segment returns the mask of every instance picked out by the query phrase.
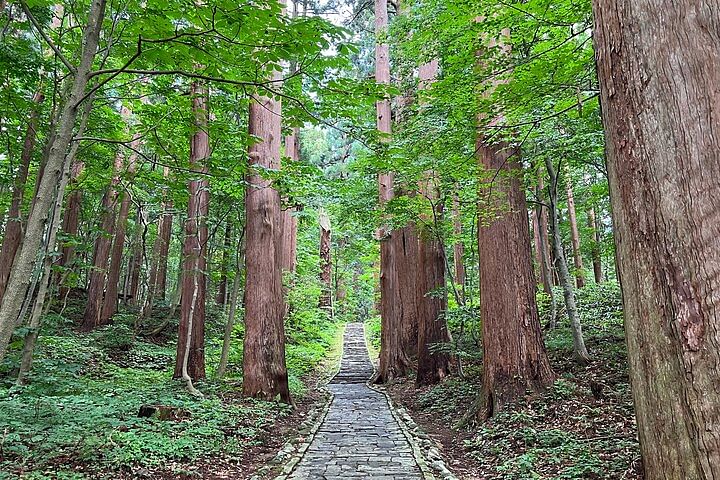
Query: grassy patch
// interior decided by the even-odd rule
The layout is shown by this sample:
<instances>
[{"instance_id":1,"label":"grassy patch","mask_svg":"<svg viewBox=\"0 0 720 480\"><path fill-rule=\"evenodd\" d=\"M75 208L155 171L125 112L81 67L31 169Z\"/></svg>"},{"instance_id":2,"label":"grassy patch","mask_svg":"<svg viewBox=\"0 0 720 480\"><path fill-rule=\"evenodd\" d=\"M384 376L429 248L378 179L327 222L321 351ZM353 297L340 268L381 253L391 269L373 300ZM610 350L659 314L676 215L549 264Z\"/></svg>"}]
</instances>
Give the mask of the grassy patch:
<instances>
[{"instance_id":1,"label":"grassy patch","mask_svg":"<svg viewBox=\"0 0 720 480\"><path fill-rule=\"evenodd\" d=\"M51 315L39 340L29 386L15 386L12 371L18 360L18 344L0 370L0 399L0 478L101 478L107 472L162 472L180 475L196 462L209 458L223 457L227 461L238 461L262 443L276 421L291 414L293 408L276 402L265 402L241 398L242 321L236 327L228 376L220 382L212 377L219 357L222 320L211 318L206 353L209 379L196 385L206 396L201 400L191 397L181 383L171 379L175 356L175 340L171 337L158 343L132 335L133 315L119 316L115 324L88 334L74 334L67 317ZM287 362L292 389L296 398L307 390L303 380L336 344L338 326L324 319L316 324L303 324L288 328ZM138 417L140 405L165 405L179 414L168 419Z\"/></svg>"}]
</instances>

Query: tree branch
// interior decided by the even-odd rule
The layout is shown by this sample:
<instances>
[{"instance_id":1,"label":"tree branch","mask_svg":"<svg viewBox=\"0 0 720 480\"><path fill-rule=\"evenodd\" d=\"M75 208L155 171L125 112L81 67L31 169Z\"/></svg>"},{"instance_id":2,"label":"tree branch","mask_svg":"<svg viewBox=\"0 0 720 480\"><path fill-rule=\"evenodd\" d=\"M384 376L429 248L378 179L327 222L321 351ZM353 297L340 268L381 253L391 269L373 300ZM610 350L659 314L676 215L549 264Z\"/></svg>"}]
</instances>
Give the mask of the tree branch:
<instances>
[{"instance_id":1,"label":"tree branch","mask_svg":"<svg viewBox=\"0 0 720 480\"><path fill-rule=\"evenodd\" d=\"M67 60L60 50L43 30L41 26L30 10L25 1L20 1L20 6L28 19L48 45L55 53L61 61L71 73L75 74L77 71L75 67Z\"/></svg>"},{"instance_id":2,"label":"tree branch","mask_svg":"<svg viewBox=\"0 0 720 480\"><path fill-rule=\"evenodd\" d=\"M94 87L84 96L77 102L76 106L80 104L92 95L99 89L128 68L142 53L142 42L143 40L141 36L138 36L137 49L134 55L119 69L108 77L101 81ZM90 77L94 76L94 72L90 72Z\"/></svg>"},{"instance_id":3,"label":"tree branch","mask_svg":"<svg viewBox=\"0 0 720 480\"><path fill-rule=\"evenodd\" d=\"M522 126L526 126L530 125L535 126L544 121L552 119L560 116L567 112L577 108L582 102L578 102L564 109L544 117L528 121L522 122L512 125L487 125L480 128L499 129L515 129ZM599 96L599 92L597 92L581 100L583 102L587 101Z\"/></svg>"}]
</instances>

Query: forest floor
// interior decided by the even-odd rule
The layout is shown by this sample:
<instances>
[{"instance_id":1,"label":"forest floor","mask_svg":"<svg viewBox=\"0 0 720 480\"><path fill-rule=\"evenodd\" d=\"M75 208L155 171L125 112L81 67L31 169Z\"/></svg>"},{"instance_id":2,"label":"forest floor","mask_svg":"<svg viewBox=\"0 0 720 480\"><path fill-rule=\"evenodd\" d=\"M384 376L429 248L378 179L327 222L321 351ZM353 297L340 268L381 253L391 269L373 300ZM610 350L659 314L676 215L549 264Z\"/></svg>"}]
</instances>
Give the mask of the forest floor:
<instances>
[{"instance_id":1,"label":"forest floor","mask_svg":"<svg viewBox=\"0 0 720 480\"><path fill-rule=\"evenodd\" d=\"M335 371L342 338L340 325L323 319L288 326L287 362L296 409L274 402L263 402L239 398L242 325L236 326L228 376L222 380L214 379L214 366L218 363L223 324L220 312L209 309L206 352L209 380L197 384L206 397L200 401L190 396L179 382L171 379L174 362L177 319L172 319L160 335L133 335L137 314L131 309L115 317L115 323L90 334L76 334L74 327L82 313L82 298L76 298L61 312L51 313L46 317L29 386L14 386L12 366L16 364L21 342L16 340L9 356L0 367L0 479L169 478L247 479L279 451L285 441L293 436L311 408L324 401L321 386ZM416 390L412 377L389 386L388 390L396 404L404 406L419 425L441 444L448 465L459 478L470 480L586 479L639 480L642 476L628 376L618 286L587 287L577 294L588 346L594 360L586 367L573 362L571 334L565 325L546 333L546 343L558 379L548 391L510 405L492 419L459 429L454 427L472 404L481 386L481 358L478 322L466 324L463 343L464 377L452 376L438 386ZM147 404L168 406L172 414L167 419L137 417L140 406ZM160 309L139 330L149 331L166 320L168 311ZM541 310L546 313L547 303L540 297ZM367 330L378 331L372 323Z\"/></svg>"},{"instance_id":2,"label":"forest floor","mask_svg":"<svg viewBox=\"0 0 720 480\"><path fill-rule=\"evenodd\" d=\"M310 409L326 399L318 388L335 370L342 338L340 325L326 321L289 328L287 350L291 389L296 405L295 409L277 402L265 402L241 398L241 326L237 324L227 377L221 380L214 378L214 367L219 360L223 323L220 311L210 312L207 327L206 359L208 379L195 385L205 394L201 400L191 397L180 382L171 379L175 353L177 319L173 319L161 334L153 336L132 335L137 315L132 309L116 316L114 324L89 334L76 333L74 327L82 311L82 298L72 299L62 314L55 312L47 316L40 339L30 383L25 386L15 386L12 366L16 364L21 341L16 341L9 357L0 367L0 479L83 479L87 478L152 479L172 478L245 479L275 455L287 439L293 436ZM137 415L141 405L163 405L168 412L165 418L142 418ZM160 309L145 325L147 331L166 320L167 310Z\"/></svg>"},{"instance_id":3,"label":"forest floor","mask_svg":"<svg viewBox=\"0 0 720 480\"><path fill-rule=\"evenodd\" d=\"M469 409L481 387L481 363L478 357L470 355L464 366L465 378L451 377L438 386L416 389L412 377L391 385L388 390L395 403L404 406L416 422L441 445L449 468L461 479L510 480L547 479L579 479L635 480L643 478L636 432L636 426L628 378L626 352L618 297L614 291L592 291L593 286L584 294L579 294L578 299L583 316L585 339L594 360L587 366L580 366L573 359L570 329L562 326L546 334L546 344L558 380L543 394L528 397L508 407L488 421L473 424L461 429L454 428Z\"/></svg>"}]
</instances>

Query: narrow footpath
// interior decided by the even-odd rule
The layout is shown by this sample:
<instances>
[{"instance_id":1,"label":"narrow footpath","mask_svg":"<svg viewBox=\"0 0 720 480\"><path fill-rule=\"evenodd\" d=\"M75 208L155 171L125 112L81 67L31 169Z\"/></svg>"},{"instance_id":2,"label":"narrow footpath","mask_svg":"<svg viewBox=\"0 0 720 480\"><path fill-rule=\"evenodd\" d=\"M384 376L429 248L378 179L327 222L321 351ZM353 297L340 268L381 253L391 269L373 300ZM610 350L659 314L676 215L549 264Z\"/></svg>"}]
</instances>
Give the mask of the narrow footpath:
<instances>
[{"instance_id":1,"label":"narrow footpath","mask_svg":"<svg viewBox=\"0 0 720 480\"><path fill-rule=\"evenodd\" d=\"M329 411L304 456L289 478L297 480L314 479L345 479L362 478L408 480L419 480L423 478L412 452L411 447L391 412L385 396L369 388L366 383L373 373L373 367L370 361L364 338L363 323L353 323L346 326L341 368L328 387L334 395Z\"/></svg>"}]
</instances>

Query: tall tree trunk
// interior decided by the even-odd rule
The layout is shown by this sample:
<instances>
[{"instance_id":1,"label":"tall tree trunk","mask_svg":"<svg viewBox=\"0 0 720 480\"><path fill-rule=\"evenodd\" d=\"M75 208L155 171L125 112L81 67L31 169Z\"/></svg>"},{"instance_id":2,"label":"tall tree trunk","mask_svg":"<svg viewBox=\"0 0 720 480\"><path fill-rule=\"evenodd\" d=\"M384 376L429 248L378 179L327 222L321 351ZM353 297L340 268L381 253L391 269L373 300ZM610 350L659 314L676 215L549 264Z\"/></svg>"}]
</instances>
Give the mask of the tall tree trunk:
<instances>
[{"instance_id":1,"label":"tall tree trunk","mask_svg":"<svg viewBox=\"0 0 720 480\"><path fill-rule=\"evenodd\" d=\"M155 284L155 297L159 300L164 300L166 295L167 283L168 257L172 233L173 215L172 211L173 205L172 200L167 197L162 206L164 210L159 223L158 240L158 260ZM163 176L167 179L169 176L169 168L165 167Z\"/></svg>"},{"instance_id":2,"label":"tall tree trunk","mask_svg":"<svg viewBox=\"0 0 720 480\"><path fill-rule=\"evenodd\" d=\"M492 217L481 223L478 232L481 316L482 320L484 362L483 391L479 404L479 415L488 417L500 410L505 404L523 395L528 391L540 391L553 382L554 376L543 342L535 297L536 288L532 265L529 228L525 195L519 178L520 164L507 145L487 145L481 136L478 140L478 150L481 163L487 171L498 176L492 181L483 182L481 189L481 205Z\"/></svg>"},{"instance_id":3,"label":"tall tree trunk","mask_svg":"<svg viewBox=\"0 0 720 480\"><path fill-rule=\"evenodd\" d=\"M220 279L217 290L215 300L218 305L225 307L228 296L227 285L228 277L227 279L228 274L229 252L231 244L232 225L230 221L226 219L223 241L223 248L221 256Z\"/></svg>"},{"instance_id":4,"label":"tall tree trunk","mask_svg":"<svg viewBox=\"0 0 720 480\"><path fill-rule=\"evenodd\" d=\"M46 241L43 256L43 274L38 289L28 326L30 332L25 336L17 380L18 385L26 385L28 375L31 371L34 351L39 335L43 315L47 313L45 309L47 291L51 288L53 254L50 253L55 251L56 247L57 232L61 222L61 213L63 201L63 193L72 174L67 169L63 174L57 189L55 203L46 234ZM77 145L71 149L70 156L74 157L77 150ZM84 129L84 125L80 128Z\"/></svg>"},{"instance_id":5,"label":"tall tree trunk","mask_svg":"<svg viewBox=\"0 0 720 480\"><path fill-rule=\"evenodd\" d=\"M594 0L595 26L594 30L603 117L607 141L607 161L619 275L622 288L631 382L646 480L717 480L720 476L720 391L717 372L720 365L720 224L720 109L718 89L720 82L720 9L717 2L708 0L665 2L645 0Z\"/></svg>"},{"instance_id":6,"label":"tall tree trunk","mask_svg":"<svg viewBox=\"0 0 720 480\"><path fill-rule=\"evenodd\" d=\"M150 316L156 300L164 300L165 296L168 261L167 257L168 255L172 226L172 214L168 210L172 208L172 204L168 202L163 203L164 212L160 217L158 221L158 233L153 248L153 258L150 270L150 274L147 299L143 313L144 318Z\"/></svg>"},{"instance_id":7,"label":"tall tree trunk","mask_svg":"<svg viewBox=\"0 0 720 480\"><path fill-rule=\"evenodd\" d=\"M231 290L229 301L229 309L225 327L220 361L216 375L219 378L223 378L226 372L229 359L229 354L232 338L232 334L235 322L237 303L241 281L241 271L236 271Z\"/></svg>"},{"instance_id":8,"label":"tall tree trunk","mask_svg":"<svg viewBox=\"0 0 720 480\"><path fill-rule=\"evenodd\" d=\"M80 57L80 62L73 75L69 95L64 100L57 133L52 142L38 194L35 199L34 206L28 217L26 231L22 245L16 257L6 289L11 295L6 294L0 307L0 363L3 359L10 339L17 322L32 275L31 274L42 239L45 224L50 212L50 208L55 197L52 193L59 181L68 161L66 154L71 141L73 130L78 114L79 103L84 97L93 61L96 53L107 0L92 0L87 24L83 32L83 47Z\"/></svg>"},{"instance_id":9,"label":"tall tree trunk","mask_svg":"<svg viewBox=\"0 0 720 480\"><path fill-rule=\"evenodd\" d=\"M380 242L380 303L381 325L381 345L378 370L375 382L384 383L406 375L409 369L410 363L404 350L405 343L402 338L403 318L400 302L400 282L397 257L403 250L404 239L402 231L391 232L388 227L383 227L379 233ZM388 85L390 81L389 48L386 38L388 26L387 0L375 0L375 31L378 39L375 49L375 77L377 83ZM378 131L388 140L391 132L391 107L389 97L376 101L376 118ZM379 201L382 206L394 197L394 173L388 172L379 175Z\"/></svg>"},{"instance_id":10,"label":"tall tree trunk","mask_svg":"<svg viewBox=\"0 0 720 480\"><path fill-rule=\"evenodd\" d=\"M543 279L544 272L543 271L542 257L543 253L541 248L539 222L537 213L538 206L531 216L531 218L533 229L533 240L535 260L535 272L538 278L540 284L547 293Z\"/></svg>"},{"instance_id":11,"label":"tall tree trunk","mask_svg":"<svg viewBox=\"0 0 720 480\"><path fill-rule=\"evenodd\" d=\"M181 300L182 295L183 279L184 274L183 271L184 263L182 258L179 259L176 278L176 282L174 286L174 290L171 297L170 302L170 310L167 317L168 322L173 318Z\"/></svg>"},{"instance_id":12,"label":"tall tree trunk","mask_svg":"<svg viewBox=\"0 0 720 480\"><path fill-rule=\"evenodd\" d=\"M576 284L578 288L583 288L585 284L583 269L583 265L580 238L574 199L574 195L572 181L568 172L566 184L567 190L568 209L571 232L571 238L574 261Z\"/></svg>"},{"instance_id":13,"label":"tall tree trunk","mask_svg":"<svg viewBox=\"0 0 720 480\"><path fill-rule=\"evenodd\" d=\"M36 135L40 106L44 99L41 85L33 97L33 103L24 140L20 161L19 168L14 180L11 203L8 213L4 231L2 246L0 250L0 301L2 300L9 277L16 253L20 245L22 234L22 217L21 212L25 187L36 141Z\"/></svg>"},{"instance_id":14,"label":"tall tree trunk","mask_svg":"<svg viewBox=\"0 0 720 480\"><path fill-rule=\"evenodd\" d=\"M592 234L592 239L593 243L591 252L593 267L594 278L596 283L601 283L604 281L602 267L601 253L600 246L601 240L595 208L591 207L588 211L587 215L588 217L588 227L590 227Z\"/></svg>"},{"instance_id":15,"label":"tall tree trunk","mask_svg":"<svg viewBox=\"0 0 720 480\"><path fill-rule=\"evenodd\" d=\"M45 234L45 241L42 254L42 276L28 326L30 330L25 337L17 381L19 385L24 384L31 369L34 351L39 335L42 319L47 312L45 306L45 298L52 283L52 261L54 256L49 254L56 249L57 232L61 222L61 211L66 187L71 178L75 177L75 169L69 168L76 165L75 158L80 145L79 142L75 142L69 149L67 160L56 188L54 205ZM88 101L83 107L77 133L80 137L86 128L92 106L92 101ZM19 317L22 321L23 314ZM47 307L51 306L48 301Z\"/></svg>"},{"instance_id":16,"label":"tall tree trunk","mask_svg":"<svg viewBox=\"0 0 720 480\"><path fill-rule=\"evenodd\" d=\"M187 380L187 375L193 381L205 378L204 336L205 328L206 272L207 263L206 250L208 236L207 223L209 196L209 187L206 175L207 169L206 161L210 154L208 127L208 88L195 82L191 86L193 122L194 121L190 152L190 165L197 173L189 182L188 216L185 225L185 235L182 260L183 266L180 322L178 332L178 341L174 377L184 379L188 384L188 389L192 391L191 383Z\"/></svg>"},{"instance_id":17,"label":"tall tree trunk","mask_svg":"<svg viewBox=\"0 0 720 480\"><path fill-rule=\"evenodd\" d=\"M550 313L547 328L552 330L556 327L557 317L557 306L558 302L555 294L553 290L553 267L549 243L548 228L548 219L547 208L544 203L544 182L542 174L538 171L538 183L536 187L536 195L540 204L535 208L533 225L534 224L536 228L536 248L539 259L543 290L549 297L550 301Z\"/></svg>"},{"instance_id":18,"label":"tall tree trunk","mask_svg":"<svg viewBox=\"0 0 720 480\"><path fill-rule=\"evenodd\" d=\"M557 263L559 280L563 290L566 310L570 324L573 338L574 354L577 360L582 364L586 364L591 359L585 345L580 319L578 314L571 276L568 268L559 228L558 201L557 187L558 183L557 173L550 158L546 158L545 162L549 177L550 183L549 190L550 212L550 218L552 226L552 231L553 249Z\"/></svg>"},{"instance_id":19,"label":"tall tree trunk","mask_svg":"<svg viewBox=\"0 0 720 480\"><path fill-rule=\"evenodd\" d=\"M285 359L285 340L284 325L285 307L283 295L281 258L282 254L280 196L270 182L257 173L256 169L280 169L281 101L276 99L257 96L250 102L249 133L262 140L258 143L251 145L249 149L249 160L253 173L249 175L245 201L246 215L246 268L245 305L245 328L243 370L243 396L270 399L278 397L284 402L291 403ZM275 79L280 78L276 72Z\"/></svg>"},{"instance_id":20,"label":"tall tree trunk","mask_svg":"<svg viewBox=\"0 0 720 480\"><path fill-rule=\"evenodd\" d=\"M119 194L120 200L120 204L114 230L114 238L111 251L108 272L106 291L101 313L101 319L102 323L110 323L110 321L117 311L118 297L118 285L120 281L128 215L131 200L130 195L129 188L125 188ZM127 164L127 172L132 176L135 170L136 156L134 150L129 156ZM121 107L121 114L126 123L129 123L131 112L126 106ZM136 151L139 146L139 136L136 135L132 142L132 146Z\"/></svg>"},{"instance_id":21,"label":"tall tree trunk","mask_svg":"<svg viewBox=\"0 0 720 480\"><path fill-rule=\"evenodd\" d=\"M241 232L241 237L238 242L237 255L234 278L229 299L230 304L224 332L223 343L221 351L221 356L218 368L216 374L217 378L223 378L226 372L229 358L229 352L232 339L232 333L234 325L239 292L242 282L242 275L244 268L245 249L244 244L244 232Z\"/></svg>"},{"instance_id":22,"label":"tall tree trunk","mask_svg":"<svg viewBox=\"0 0 720 480\"><path fill-rule=\"evenodd\" d=\"M296 207L289 207L282 210L280 224L281 246L280 263L283 272L295 272L297 263L297 217L292 213L296 212ZM298 161L300 158L300 127L292 127L289 135L285 136L285 155L291 161ZM292 11L291 15L293 19L298 18L298 5L297 0L292 1ZM290 65L290 70L289 72L291 76L297 73L297 63L293 61ZM306 8L303 12L303 18L307 13Z\"/></svg>"},{"instance_id":23,"label":"tall tree trunk","mask_svg":"<svg viewBox=\"0 0 720 480\"><path fill-rule=\"evenodd\" d=\"M102 220L99 234L95 240L92 269L89 274L89 283L87 291L87 300L82 323L80 327L82 331L90 331L105 323L101 315L105 299L105 292L108 268L113 235L116 223L116 211L120 174L123 164L122 155L118 153L115 159L113 179L103 198L102 205Z\"/></svg>"},{"instance_id":24,"label":"tall tree trunk","mask_svg":"<svg viewBox=\"0 0 720 480\"><path fill-rule=\"evenodd\" d=\"M419 306L418 289L418 279L420 275L419 264L418 236L416 225L412 222L395 232L397 243L395 249L398 284L400 299L400 310L401 324L397 333L401 336L401 346L406 357L411 359L417 356L418 338L418 310Z\"/></svg>"},{"instance_id":25,"label":"tall tree trunk","mask_svg":"<svg viewBox=\"0 0 720 480\"><path fill-rule=\"evenodd\" d=\"M64 213L62 226L63 236L67 238L77 236L79 227L80 215L82 204L82 191L79 187L72 190L68 196ZM69 240L68 242L62 245L61 255L58 264L62 269L72 268L75 251L75 245L73 240ZM71 182L77 182L78 179L84 168L84 163L80 161L74 161L71 168ZM59 297L64 298L68 292L67 286L59 285ZM60 283L61 276L59 276L58 283Z\"/></svg>"},{"instance_id":26,"label":"tall tree trunk","mask_svg":"<svg viewBox=\"0 0 720 480\"><path fill-rule=\"evenodd\" d=\"M432 214L423 219L427 227L422 230L419 237L418 255L419 261L417 282L418 294L418 327L417 344L418 360L416 386L436 384L449 374L449 357L447 353L438 351L431 352L431 347L436 344L449 342L449 335L444 314L447 309L447 297L445 276L446 264L444 248L436 232L443 213L443 206L440 202L436 176L430 171L427 179L421 183L420 193L431 203Z\"/></svg>"},{"instance_id":27,"label":"tall tree trunk","mask_svg":"<svg viewBox=\"0 0 720 480\"><path fill-rule=\"evenodd\" d=\"M325 212L321 211L319 216L320 234L320 280L322 284L322 292L319 301L319 308L326 310L332 315L333 304L332 301L332 293L333 289L332 278L331 238L331 229L330 218Z\"/></svg>"},{"instance_id":28,"label":"tall tree trunk","mask_svg":"<svg viewBox=\"0 0 720 480\"><path fill-rule=\"evenodd\" d=\"M282 249L280 262L283 271L294 272L297 264L296 256L297 246L297 217L293 215L295 208L287 208L282 210L281 215L281 241ZM290 135L285 136L285 155L292 161L296 161L300 159L299 144L299 128L294 127Z\"/></svg>"},{"instance_id":29,"label":"tall tree trunk","mask_svg":"<svg viewBox=\"0 0 720 480\"><path fill-rule=\"evenodd\" d=\"M127 221L130 203L129 192L122 192L120 205L114 231L114 237L108 270L106 291L101 312L101 323L110 323L110 320L117 311L118 299L118 285L120 281L123 253L125 242Z\"/></svg>"},{"instance_id":30,"label":"tall tree trunk","mask_svg":"<svg viewBox=\"0 0 720 480\"><path fill-rule=\"evenodd\" d=\"M541 203L536 208L534 214L534 224L537 230L536 241L536 248L543 289L547 295L552 295L552 287L553 283L552 276L552 265L551 256L549 250L548 221L547 208ZM544 186L544 182L541 173L538 176L538 184L536 188L536 194L539 201L542 202Z\"/></svg>"},{"instance_id":31,"label":"tall tree trunk","mask_svg":"<svg viewBox=\"0 0 720 480\"><path fill-rule=\"evenodd\" d=\"M553 243L550 238L550 230L549 209L546 207L542 207L540 220L542 239L546 246L546 250L548 265L550 276L550 282L552 286L560 286L559 276ZM546 190L544 183L543 175L539 173L538 182L538 187L541 193Z\"/></svg>"},{"instance_id":32,"label":"tall tree trunk","mask_svg":"<svg viewBox=\"0 0 720 480\"><path fill-rule=\"evenodd\" d=\"M132 254L129 265L130 277L130 283L129 294L125 300L131 305L138 305L140 298L140 293L143 262L145 254L145 238L146 214L141 204L137 208L135 227L132 244ZM205 214L203 218L207 218L207 211ZM202 194L207 194L207 191L203 191ZM207 208L207 200L204 207Z\"/></svg>"},{"instance_id":33,"label":"tall tree trunk","mask_svg":"<svg viewBox=\"0 0 720 480\"><path fill-rule=\"evenodd\" d=\"M142 317L146 318L151 315L154 305L157 292L158 271L160 266L160 258L159 258L162 239L161 234L163 214L158 219L158 227L157 236L153 245L149 270L148 291L145 304L142 311Z\"/></svg>"},{"instance_id":34,"label":"tall tree trunk","mask_svg":"<svg viewBox=\"0 0 720 480\"><path fill-rule=\"evenodd\" d=\"M463 242L461 238L462 232L462 218L460 212L460 202L457 193L453 194L453 207L452 211L453 227L453 233L455 237L455 241L453 245L453 253L455 282L464 287L465 283L465 275L464 256L465 252Z\"/></svg>"}]
</instances>

